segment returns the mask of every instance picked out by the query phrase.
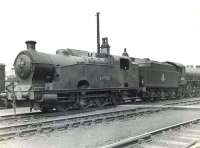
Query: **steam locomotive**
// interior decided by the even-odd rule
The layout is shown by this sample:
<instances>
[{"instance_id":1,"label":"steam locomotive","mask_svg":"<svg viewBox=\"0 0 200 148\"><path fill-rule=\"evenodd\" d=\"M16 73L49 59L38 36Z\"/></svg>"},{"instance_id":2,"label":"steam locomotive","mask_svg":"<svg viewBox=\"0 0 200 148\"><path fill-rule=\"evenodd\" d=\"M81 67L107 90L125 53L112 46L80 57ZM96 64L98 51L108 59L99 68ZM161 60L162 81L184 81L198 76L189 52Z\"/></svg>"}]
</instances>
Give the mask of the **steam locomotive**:
<instances>
[{"instance_id":1,"label":"steam locomotive","mask_svg":"<svg viewBox=\"0 0 200 148\"><path fill-rule=\"evenodd\" d=\"M102 44L100 48L99 19L99 13L97 13L97 52L93 53L86 51L71 49L61 49L57 50L55 55L39 52L35 49L36 41L26 41L27 50L21 51L17 56L14 62L15 73L18 80L18 84L15 88L15 92L21 95L17 95L17 100L24 99L29 99L31 108L39 109L42 111L46 112L54 110L64 111L70 109L76 108L101 107L107 105L115 105L128 101L133 102L137 99L148 100L153 100L163 98L170 98L200 96L200 71L198 68L194 70L185 67L184 65L172 62L159 62L148 59L130 58L125 48L122 56L110 55L110 47L108 42L108 38L102 38Z\"/></svg>"},{"instance_id":2,"label":"steam locomotive","mask_svg":"<svg viewBox=\"0 0 200 148\"><path fill-rule=\"evenodd\" d=\"M36 41L27 41L27 50L21 51L17 56L14 63L15 72L19 83L15 89L16 92L22 92L20 98L29 98L31 102L31 106L44 112L56 109L61 111L73 108L87 108L93 106L115 105L128 100L130 101L134 101L139 98L145 100L151 100L163 98L191 97L200 95L200 69L186 68L184 65L172 62L163 62L153 61L149 59L142 59L129 57L126 48L121 56L115 56L110 54L110 47L108 43L108 38L103 38L100 52L94 53L72 49L61 49L57 50L55 55L48 54L36 51L35 47Z\"/></svg>"},{"instance_id":3,"label":"steam locomotive","mask_svg":"<svg viewBox=\"0 0 200 148\"><path fill-rule=\"evenodd\" d=\"M55 108L60 109L65 109L77 107L85 108L96 105L99 106L103 106L107 104L115 104L119 102L121 98L120 94L136 96L137 88L139 87L138 70L137 64L132 62L129 57L123 56L113 56L109 54L109 50L108 39L104 37L103 41L101 53L96 54L78 50L70 49L61 49L56 51L56 56L35 51L35 46L36 42L32 41L27 41L27 50L20 52L16 58L14 64L15 72L17 77L20 82L14 91L23 91L22 97L30 98L34 104L34 106L44 111Z\"/></svg>"}]
</instances>

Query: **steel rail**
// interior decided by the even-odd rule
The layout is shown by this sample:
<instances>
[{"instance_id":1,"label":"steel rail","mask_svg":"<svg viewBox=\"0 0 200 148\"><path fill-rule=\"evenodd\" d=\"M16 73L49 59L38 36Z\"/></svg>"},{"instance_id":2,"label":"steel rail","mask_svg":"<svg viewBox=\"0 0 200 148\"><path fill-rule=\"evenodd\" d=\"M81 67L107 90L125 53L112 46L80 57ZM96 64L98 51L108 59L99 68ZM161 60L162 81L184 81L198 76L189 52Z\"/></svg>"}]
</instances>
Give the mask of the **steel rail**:
<instances>
[{"instance_id":1,"label":"steel rail","mask_svg":"<svg viewBox=\"0 0 200 148\"><path fill-rule=\"evenodd\" d=\"M200 122L200 118L198 118L191 120L187 121L177 124L165 127L166 128L163 128L149 132L145 133L141 135L127 138L111 144L105 145L107 146L103 146L100 148L120 148L125 147L139 143L141 143L141 141L145 141L145 140L147 141L151 139L151 135L152 136L156 135L165 131L171 130L182 127L183 126L196 123Z\"/></svg>"},{"instance_id":2,"label":"steel rail","mask_svg":"<svg viewBox=\"0 0 200 148\"><path fill-rule=\"evenodd\" d=\"M62 116L71 115L81 113L86 113L90 112L95 111L106 109L108 109L108 107L103 107L101 108L93 108L87 109L83 111L84 110L71 110L63 112L55 112L43 113L39 111L37 112L22 113L18 114L13 114L0 116L0 123L3 122L11 120L18 120L32 118L38 118L36 119L41 118L51 117Z\"/></svg>"}]
</instances>

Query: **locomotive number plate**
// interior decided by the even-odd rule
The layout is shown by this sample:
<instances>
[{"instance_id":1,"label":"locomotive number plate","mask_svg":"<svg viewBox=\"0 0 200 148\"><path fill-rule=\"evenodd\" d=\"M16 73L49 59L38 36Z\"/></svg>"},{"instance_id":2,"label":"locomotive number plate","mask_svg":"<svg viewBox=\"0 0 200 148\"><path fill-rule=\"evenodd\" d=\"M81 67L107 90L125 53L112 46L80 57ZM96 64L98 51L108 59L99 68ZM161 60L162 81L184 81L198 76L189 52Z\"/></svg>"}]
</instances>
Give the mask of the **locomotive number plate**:
<instances>
[{"instance_id":1,"label":"locomotive number plate","mask_svg":"<svg viewBox=\"0 0 200 148\"><path fill-rule=\"evenodd\" d=\"M111 76L107 75L101 75L97 77L98 80L102 80L109 81L111 80Z\"/></svg>"}]
</instances>

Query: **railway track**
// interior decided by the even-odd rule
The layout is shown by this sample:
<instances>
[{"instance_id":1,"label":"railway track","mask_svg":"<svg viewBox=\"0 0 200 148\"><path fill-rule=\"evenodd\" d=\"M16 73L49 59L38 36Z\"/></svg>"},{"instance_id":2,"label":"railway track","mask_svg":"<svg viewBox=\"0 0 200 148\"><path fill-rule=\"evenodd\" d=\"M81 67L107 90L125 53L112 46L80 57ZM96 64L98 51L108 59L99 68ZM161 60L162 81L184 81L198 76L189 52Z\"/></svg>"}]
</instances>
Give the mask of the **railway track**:
<instances>
[{"instance_id":1,"label":"railway track","mask_svg":"<svg viewBox=\"0 0 200 148\"><path fill-rule=\"evenodd\" d=\"M112 144L101 147L104 148L189 148L196 144L200 139L200 118L196 118L198 119L195 119L184 122L170 126L163 128L134 137L130 137Z\"/></svg>"},{"instance_id":2,"label":"railway track","mask_svg":"<svg viewBox=\"0 0 200 148\"><path fill-rule=\"evenodd\" d=\"M169 103L164 103L164 105L185 105L183 106L187 105L191 105L200 104L200 99L198 98L199 99L190 100L192 99L187 99L179 101L177 101Z\"/></svg>"},{"instance_id":3,"label":"railway track","mask_svg":"<svg viewBox=\"0 0 200 148\"><path fill-rule=\"evenodd\" d=\"M86 110L82 111L84 110L72 110L64 112L52 112L48 113L36 112L23 113L17 114L13 114L0 116L0 125L3 124L12 124L18 122L26 122L30 120L37 120L51 118L62 116L67 116L75 114L86 113L87 113L99 110L105 110L111 108L108 106L98 109L96 108L90 108ZM115 108L114 106L113 108Z\"/></svg>"},{"instance_id":4,"label":"railway track","mask_svg":"<svg viewBox=\"0 0 200 148\"><path fill-rule=\"evenodd\" d=\"M183 98L185 99L181 99L167 100L161 100L153 102L147 103L142 103L144 102L140 103L141 102L135 103L137 104L141 105L140 104L144 105L148 104L153 105L159 105L157 104L162 105L191 105L200 104L200 98Z\"/></svg>"},{"instance_id":5,"label":"railway track","mask_svg":"<svg viewBox=\"0 0 200 148\"><path fill-rule=\"evenodd\" d=\"M125 108L117 110L108 110L104 109L96 111L95 113L95 109L91 109L83 112L81 110L62 113L55 112L53 113L46 113L46 114L39 112L22 114L12 115L1 116L0 119L0 140L4 140L16 137L17 136L21 136L32 135L37 133L50 132L56 130L64 130L74 128L81 126L88 126L105 122L108 122L116 120L120 120L133 117L142 116L145 114L150 114L170 109L171 108L143 108L139 107L141 108ZM193 104L197 102L198 102L199 104L200 100L192 100L194 101L189 101L189 103L185 101L183 102L179 102L179 104L182 103ZM177 103L173 103L172 105L177 105ZM168 105L170 104L165 104Z\"/></svg>"},{"instance_id":6,"label":"railway track","mask_svg":"<svg viewBox=\"0 0 200 148\"><path fill-rule=\"evenodd\" d=\"M89 114L91 112L109 112L109 110L115 110L115 107L109 108L111 107L105 107L98 110L94 108L89 109L82 111L84 110L75 110L64 112L59 112L43 113L39 112L19 114L14 115L10 115L0 116L0 126L5 125L11 125L17 123L15 122L20 123L32 121L37 121L41 120L57 118L61 117L65 117L78 114ZM148 109L138 108L137 111L142 109L146 111ZM137 110L135 108L131 108L131 111ZM120 110L122 110L121 108Z\"/></svg>"},{"instance_id":7,"label":"railway track","mask_svg":"<svg viewBox=\"0 0 200 148\"><path fill-rule=\"evenodd\" d=\"M125 109L116 111L112 111L100 113L92 114L94 113L82 114L81 116L76 114L72 116L62 116L55 118L51 119L49 118L45 120L36 120L34 121L32 120L28 122L14 124L7 126L1 126L0 129L0 140L5 140L16 137L17 136L24 137L22 136L32 135L38 133L45 133L57 130L65 130L79 127L80 126L88 126L100 124L104 122L110 122L116 120L122 120L140 116L142 116L145 114L150 114L166 110L163 108L157 109L159 108L153 109L155 108L149 109L141 109L141 107L138 111L138 109Z\"/></svg>"},{"instance_id":8,"label":"railway track","mask_svg":"<svg viewBox=\"0 0 200 148\"><path fill-rule=\"evenodd\" d=\"M38 112L22 113L14 115L15 114L0 116L0 124L5 124L3 123L10 124L18 122L25 122L29 120L36 120L48 118L54 117L63 116L74 114L83 113L83 111L77 110L76 111L60 112L56 112L46 113ZM85 110L84 113L88 112L93 111L92 109L90 110Z\"/></svg>"},{"instance_id":9,"label":"railway track","mask_svg":"<svg viewBox=\"0 0 200 148\"><path fill-rule=\"evenodd\" d=\"M45 113L38 112L32 113L18 114L14 115L10 115L0 116L0 126L3 125L11 125L15 123L25 123L31 121L36 121L49 119L58 117L74 115L75 114L86 113L94 111L100 111L104 109L98 110L94 109L90 109L83 112L82 110L76 110L65 112L61 112ZM137 110L138 111L143 109L144 110L140 112L146 111L148 111L149 109L148 110L141 107L138 107ZM196 100L194 101L186 102L188 104L196 104ZM176 105L179 103L175 103L171 105ZM109 108L104 108L105 110ZM184 102L182 102L180 103L186 103ZM200 102L200 100L197 101ZM167 103L166 105L168 105ZM132 108L131 110L133 110ZM151 111L151 108L150 110Z\"/></svg>"}]
</instances>

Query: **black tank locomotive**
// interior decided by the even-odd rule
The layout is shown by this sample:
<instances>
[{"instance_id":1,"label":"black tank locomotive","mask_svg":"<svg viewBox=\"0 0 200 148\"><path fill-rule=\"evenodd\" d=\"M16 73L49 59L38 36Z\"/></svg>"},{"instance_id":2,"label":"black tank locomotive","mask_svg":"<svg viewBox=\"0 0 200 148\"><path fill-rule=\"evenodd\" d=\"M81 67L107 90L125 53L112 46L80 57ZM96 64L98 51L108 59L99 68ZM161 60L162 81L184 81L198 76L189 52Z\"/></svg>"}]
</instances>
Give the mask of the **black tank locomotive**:
<instances>
[{"instance_id":1,"label":"black tank locomotive","mask_svg":"<svg viewBox=\"0 0 200 148\"><path fill-rule=\"evenodd\" d=\"M38 108L44 111L51 110L55 108L59 110L65 110L71 108L86 108L92 106L103 106L109 104L116 104L122 101L122 97L129 96L136 97L139 84L139 76L138 65L128 57L124 56L114 56L109 54L109 49L107 37L103 42L101 53L88 53L90 52L71 49L65 49L57 50L56 54L52 55L39 52L35 50L35 46L36 42L32 41L27 41L27 50L20 52L16 58L14 64L16 75L20 82L17 87L24 91L29 97L34 107Z\"/></svg>"}]
</instances>

